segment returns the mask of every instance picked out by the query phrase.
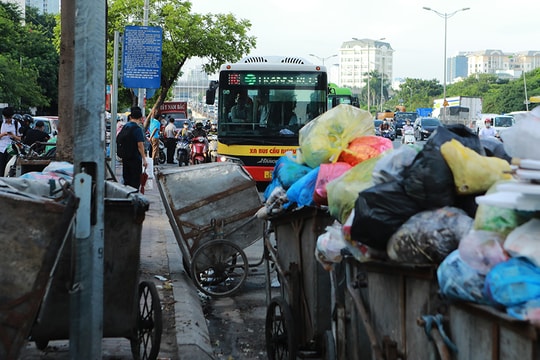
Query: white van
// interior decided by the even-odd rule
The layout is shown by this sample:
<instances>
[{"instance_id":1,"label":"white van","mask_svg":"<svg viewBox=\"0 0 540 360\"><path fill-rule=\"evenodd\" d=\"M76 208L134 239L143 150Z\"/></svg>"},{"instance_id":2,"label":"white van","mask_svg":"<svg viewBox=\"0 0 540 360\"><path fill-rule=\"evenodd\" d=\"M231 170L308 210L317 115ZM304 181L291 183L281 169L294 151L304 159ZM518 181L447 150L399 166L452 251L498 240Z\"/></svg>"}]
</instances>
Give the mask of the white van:
<instances>
[{"instance_id":1,"label":"white van","mask_svg":"<svg viewBox=\"0 0 540 360\"><path fill-rule=\"evenodd\" d=\"M482 119L480 123L477 123L478 129L479 134L480 129L484 127L486 118L492 120L492 126L495 130L499 137L500 133L513 126L515 122L514 116L510 115L488 114L482 114Z\"/></svg>"}]
</instances>

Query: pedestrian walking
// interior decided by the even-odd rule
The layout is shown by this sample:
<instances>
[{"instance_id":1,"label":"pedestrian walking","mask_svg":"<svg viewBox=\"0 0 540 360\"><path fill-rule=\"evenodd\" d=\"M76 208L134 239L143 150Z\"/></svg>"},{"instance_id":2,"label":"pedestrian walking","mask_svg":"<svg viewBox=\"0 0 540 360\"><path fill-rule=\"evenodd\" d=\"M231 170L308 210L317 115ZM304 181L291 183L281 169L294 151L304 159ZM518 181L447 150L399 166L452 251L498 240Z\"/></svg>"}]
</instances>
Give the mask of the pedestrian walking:
<instances>
[{"instance_id":1,"label":"pedestrian walking","mask_svg":"<svg viewBox=\"0 0 540 360\"><path fill-rule=\"evenodd\" d=\"M159 164L159 141L161 124L159 120L156 119L150 114L151 117L149 125L149 131L150 135L149 138L151 146L151 155L154 164Z\"/></svg>"},{"instance_id":2,"label":"pedestrian walking","mask_svg":"<svg viewBox=\"0 0 540 360\"><path fill-rule=\"evenodd\" d=\"M141 181L141 176L143 169L147 167L144 145L145 137L141 127L143 119L142 111L140 107L136 106L131 108L131 113L129 117L129 121L123 128L117 138L117 142L122 142L126 149L126 154L122 158L124 184L131 186L138 190L140 189ZM120 139L122 132L126 132L126 134L122 140Z\"/></svg>"},{"instance_id":3,"label":"pedestrian walking","mask_svg":"<svg viewBox=\"0 0 540 360\"><path fill-rule=\"evenodd\" d=\"M174 164L174 154L177 140L177 136L178 132L176 127L174 123L174 118L170 117L167 125L164 130L165 141L165 145L167 150L167 163Z\"/></svg>"}]
</instances>

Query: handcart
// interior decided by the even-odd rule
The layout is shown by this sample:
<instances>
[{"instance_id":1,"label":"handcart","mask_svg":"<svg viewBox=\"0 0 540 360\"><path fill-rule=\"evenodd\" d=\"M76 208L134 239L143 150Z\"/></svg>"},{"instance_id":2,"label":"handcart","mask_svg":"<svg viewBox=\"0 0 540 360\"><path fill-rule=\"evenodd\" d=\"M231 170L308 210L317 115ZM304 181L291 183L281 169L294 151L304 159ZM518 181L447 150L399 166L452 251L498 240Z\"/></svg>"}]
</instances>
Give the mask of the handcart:
<instances>
[{"instance_id":1,"label":"handcart","mask_svg":"<svg viewBox=\"0 0 540 360\"><path fill-rule=\"evenodd\" d=\"M149 205L146 199L134 192L133 188L110 181L105 181L104 232L103 325L103 338L129 338L134 359L156 359L159 353L162 330L162 315L159 295L153 282L145 281L139 282L141 233L143 220ZM39 349L45 349L51 340L69 339L69 313L70 291L74 285L72 275L75 258L69 243L60 255L50 288L30 335L30 340L34 341Z\"/></svg>"},{"instance_id":2,"label":"handcart","mask_svg":"<svg viewBox=\"0 0 540 360\"><path fill-rule=\"evenodd\" d=\"M49 275L54 265L59 250L63 245L70 227L73 221L76 207L75 197L68 187L63 187L53 193L47 184L19 178L3 178L0 182L0 208L2 212L0 219L0 271L1 275L0 280L0 359L16 359L25 343L44 296L49 280Z\"/></svg>"},{"instance_id":3,"label":"handcart","mask_svg":"<svg viewBox=\"0 0 540 360\"><path fill-rule=\"evenodd\" d=\"M192 278L197 288L206 295L218 297L232 295L240 289L249 272L249 267L261 265L263 259L257 264L249 264L244 250L263 236L264 222L257 218L255 214L263 205L256 187L256 183L240 164L229 162L223 163L210 163L178 168L159 169L156 176L159 191L176 239L182 253L185 270Z\"/></svg>"},{"instance_id":4,"label":"handcart","mask_svg":"<svg viewBox=\"0 0 540 360\"><path fill-rule=\"evenodd\" d=\"M444 335L443 327L446 317L441 316L445 313L444 301L439 297L435 265L400 264L380 261L360 262L348 255L341 264L344 268L344 288L340 298L336 302L336 321L337 355L339 360L345 359L358 360L367 358L379 360L414 359L435 359L450 360L451 352L442 339Z\"/></svg>"},{"instance_id":5,"label":"handcart","mask_svg":"<svg viewBox=\"0 0 540 360\"><path fill-rule=\"evenodd\" d=\"M320 265L315 257L315 250L318 236L325 232L326 227L333 223L333 219L324 209L305 207L297 210L286 212L270 219L270 231L274 233L275 243L269 233L265 238L265 249L268 253L267 270L267 298L270 299L267 309L265 333L268 358L272 360L277 359L295 359L299 357L321 357L329 360L329 353L333 353L334 343L332 331L331 287L329 273ZM280 284L280 295L272 297L271 290L270 269L271 264L275 266Z\"/></svg>"}]
</instances>

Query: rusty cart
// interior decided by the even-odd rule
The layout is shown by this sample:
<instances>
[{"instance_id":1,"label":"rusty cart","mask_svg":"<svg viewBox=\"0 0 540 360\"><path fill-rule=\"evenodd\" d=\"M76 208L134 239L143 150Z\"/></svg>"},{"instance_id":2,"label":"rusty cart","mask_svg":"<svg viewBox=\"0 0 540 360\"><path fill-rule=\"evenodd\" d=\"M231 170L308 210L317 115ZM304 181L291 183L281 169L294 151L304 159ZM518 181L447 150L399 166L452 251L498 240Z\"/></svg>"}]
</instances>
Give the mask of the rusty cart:
<instances>
[{"instance_id":1,"label":"rusty cart","mask_svg":"<svg viewBox=\"0 0 540 360\"><path fill-rule=\"evenodd\" d=\"M106 181L105 192L104 252L103 305L103 337L115 338L122 337L130 340L133 359L156 359L159 352L162 330L162 316L159 295L153 282L145 281L139 282L140 249L142 225L149 204L145 198L135 193L133 188L122 185L112 181ZM69 245L63 248L50 288L30 334L30 340L34 341L39 349L45 349L51 340L69 339L69 293L74 285L72 280L73 264L76 260Z\"/></svg>"},{"instance_id":2,"label":"rusty cart","mask_svg":"<svg viewBox=\"0 0 540 360\"><path fill-rule=\"evenodd\" d=\"M3 178L0 182L0 207L3 213L9 216L0 216L0 243L2 250L0 254L0 331L0 359L16 359L25 343L45 294L58 252L65 242L68 231L73 222L76 206L75 196L67 185L52 193L48 184L20 178Z\"/></svg>"},{"instance_id":3,"label":"rusty cart","mask_svg":"<svg viewBox=\"0 0 540 360\"><path fill-rule=\"evenodd\" d=\"M157 184L171 225L182 254L185 269L198 289L206 295L218 297L232 295L240 289L248 275L250 266L257 266L263 263L263 256L258 264L249 264L244 249L263 237L264 222L256 217L256 213L263 205L256 187L256 183L241 165L231 162L202 164L187 167L160 169L157 174Z\"/></svg>"},{"instance_id":4,"label":"rusty cart","mask_svg":"<svg viewBox=\"0 0 540 360\"><path fill-rule=\"evenodd\" d=\"M318 262L314 255L318 236L325 232L327 226L331 225L334 220L326 210L312 207L305 207L284 213L270 219L269 233L265 236L265 250L268 254L267 259L267 295L268 301L265 331L267 352L269 360L280 359L295 359L299 357L321 357L325 359L331 359L334 352L334 341L332 331L331 287L329 274ZM280 285L280 294L272 297L270 273L270 267L275 267Z\"/></svg>"}]
</instances>

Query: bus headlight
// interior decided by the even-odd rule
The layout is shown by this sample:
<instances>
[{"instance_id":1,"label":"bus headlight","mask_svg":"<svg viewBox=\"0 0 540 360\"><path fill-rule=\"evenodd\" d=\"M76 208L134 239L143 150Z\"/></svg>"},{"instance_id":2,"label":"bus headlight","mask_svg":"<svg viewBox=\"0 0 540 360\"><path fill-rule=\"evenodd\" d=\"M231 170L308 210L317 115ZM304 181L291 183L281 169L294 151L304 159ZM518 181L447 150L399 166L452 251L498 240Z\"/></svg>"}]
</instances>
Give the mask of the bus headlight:
<instances>
[{"instance_id":1,"label":"bus headlight","mask_svg":"<svg viewBox=\"0 0 540 360\"><path fill-rule=\"evenodd\" d=\"M243 166L244 165L242 161L239 158L222 155L219 155L217 159L218 162L231 162L239 164Z\"/></svg>"}]
</instances>

